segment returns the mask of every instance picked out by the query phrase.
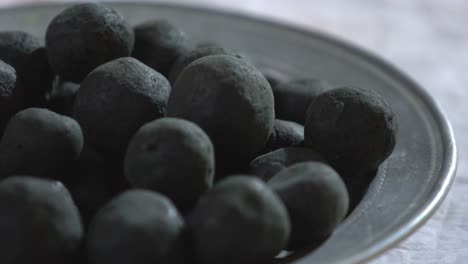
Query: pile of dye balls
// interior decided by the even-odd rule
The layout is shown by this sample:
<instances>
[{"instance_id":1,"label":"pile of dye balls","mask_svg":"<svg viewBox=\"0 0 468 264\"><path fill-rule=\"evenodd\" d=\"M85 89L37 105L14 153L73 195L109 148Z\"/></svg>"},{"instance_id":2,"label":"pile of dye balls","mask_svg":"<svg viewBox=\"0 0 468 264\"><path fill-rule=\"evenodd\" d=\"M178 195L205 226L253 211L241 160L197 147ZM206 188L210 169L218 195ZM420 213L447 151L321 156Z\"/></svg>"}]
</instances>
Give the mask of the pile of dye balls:
<instances>
[{"instance_id":1,"label":"pile of dye balls","mask_svg":"<svg viewBox=\"0 0 468 264\"><path fill-rule=\"evenodd\" d=\"M280 252L314 248L323 243L357 203L382 162L391 154L395 145L396 122L392 112L382 98L371 90L349 87L336 87L322 80L307 78L279 83L261 73L247 57L209 42L193 44L182 30L165 20L152 20L132 27L114 10L99 4L80 4L65 9L50 21L45 36L45 45L37 38L23 31L0 32L0 178L0 259L2 264L58 263L123 264L192 263L211 264L270 263Z\"/></svg>"}]
</instances>

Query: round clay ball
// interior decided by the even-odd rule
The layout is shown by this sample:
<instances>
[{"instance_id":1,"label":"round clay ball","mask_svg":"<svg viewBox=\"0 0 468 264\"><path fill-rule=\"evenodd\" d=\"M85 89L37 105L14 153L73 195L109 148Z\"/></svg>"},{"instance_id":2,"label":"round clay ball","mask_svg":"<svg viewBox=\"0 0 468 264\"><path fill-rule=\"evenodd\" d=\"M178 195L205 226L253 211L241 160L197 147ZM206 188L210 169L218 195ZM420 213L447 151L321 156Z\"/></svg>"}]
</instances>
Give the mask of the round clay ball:
<instances>
[{"instance_id":1,"label":"round clay ball","mask_svg":"<svg viewBox=\"0 0 468 264\"><path fill-rule=\"evenodd\" d=\"M220 181L211 191L201 198L189 219L189 229L192 234L196 254L202 263L209 264L235 264L242 263L246 264L261 263L274 257L286 246L290 232L290 223L286 209L277 195L270 190L263 182L250 176L235 175Z\"/></svg>"},{"instance_id":2,"label":"round clay ball","mask_svg":"<svg viewBox=\"0 0 468 264\"><path fill-rule=\"evenodd\" d=\"M17 84L17 77L15 69L2 61L0 61L0 135L2 134L5 127L10 118L16 113L22 109L24 104L23 95L21 88Z\"/></svg>"},{"instance_id":3,"label":"round clay ball","mask_svg":"<svg viewBox=\"0 0 468 264\"><path fill-rule=\"evenodd\" d=\"M0 182L0 209L2 213L0 220L0 248L1 246L0 257L2 264L17 264L44 263L55 264L72 263L78 256L84 234L79 213L72 200L67 190L60 182L26 176L14 176Z\"/></svg>"},{"instance_id":4,"label":"round clay ball","mask_svg":"<svg viewBox=\"0 0 468 264\"><path fill-rule=\"evenodd\" d=\"M131 190L123 193L112 200L103 208L99 212L93 220L90 227L87 240L87 251L89 263L94 264L110 263L117 264L130 264L137 263L144 264L167 263L167 259L184 227L184 222L174 206L168 199L154 192L141 190Z\"/></svg>"},{"instance_id":5,"label":"round clay ball","mask_svg":"<svg viewBox=\"0 0 468 264\"><path fill-rule=\"evenodd\" d=\"M273 151L282 148L297 146L303 142L304 138L304 127L297 123L289 121L284 120L276 119L274 125L273 130L268 141L266 145L266 150Z\"/></svg>"},{"instance_id":6,"label":"round clay ball","mask_svg":"<svg viewBox=\"0 0 468 264\"><path fill-rule=\"evenodd\" d=\"M48 109L57 113L68 116L72 116L73 105L77 94L80 87L80 85L75 83L69 82L61 82L55 87L54 87L49 95L49 98L47 104Z\"/></svg>"},{"instance_id":7,"label":"round clay ball","mask_svg":"<svg viewBox=\"0 0 468 264\"><path fill-rule=\"evenodd\" d=\"M214 43L201 43L191 50L187 51L180 56L175 62L170 71L169 76L169 80L171 84L174 84L176 80L180 74L188 65L197 60L204 57L212 55L229 55L230 52L218 45Z\"/></svg>"},{"instance_id":8,"label":"round clay ball","mask_svg":"<svg viewBox=\"0 0 468 264\"><path fill-rule=\"evenodd\" d=\"M187 40L186 33L166 20L151 20L138 25L134 28L135 40L135 45L132 56L164 75L168 76L171 69L176 59L186 52L187 46Z\"/></svg>"},{"instance_id":9,"label":"round clay ball","mask_svg":"<svg viewBox=\"0 0 468 264\"><path fill-rule=\"evenodd\" d=\"M80 126L75 120L65 116L60 115L46 109L34 108L29 108L19 112L12 117L8 123L3 136L0 142L0 177L4 177L15 174L28 174L38 176L46 176L60 172L79 157L83 146L83 135ZM67 175L58 174L61 179Z\"/></svg>"},{"instance_id":10,"label":"round clay ball","mask_svg":"<svg viewBox=\"0 0 468 264\"><path fill-rule=\"evenodd\" d=\"M165 77L137 60L128 56L111 61L100 66L91 72L81 84L74 103L73 115L82 127L86 140L99 151L117 158L122 158L132 135L144 124L165 115L167 102L171 88Z\"/></svg>"},{"instance_id":11,"label":"round clay ball","mask_svg":"<svg viewBox=\"0 0 468 264\"><path fill-rule=\"evenodd\" d=\"M28 33L21 31L5 31L0 33L0 59L11 66L16 69L18 83L17 88L24 98L24 103L26 107L31 107L35 106L40 107L44 106L45 102L45 94L51 90L54 75L48 63L45 49L38 38Z\"/></svg>"},{"instance_id":12,"label":"round clay ball","mask_svg":"<svg viewBox=\"0 0 468 264\"><path fill-rule=\"evenodd\" d=\"M134 35L133 30L123 17L112 9L96 3L86 3L84 4L78 4L67 8L53 18L47 28L46 35L46 45L48 58L50 65L55 72L66 80L78 83L82 81L87 74L100 65L107 62L120 57L130 56L133 49L134 41Z\"/></svg>"},{"instance_id":13,"label":"round clay ball","mask_svg":"<svg viewBox=\"0 0 468 264\"><path fill-rule=\"evenodd\" d=\"M364 173L376 169L393 151L395 144L395 136L397 125L393 112L381 96L374 91L357 88L344 87L326 92L319 96L311 105L308 111L305 129L305 144L322 154L327 161L339 172L344 175Z\"/></svg>"},{"instance_id":14,"label":"round clay ball","mask_svg":"<svg viewBox=\"0 0 468 264\"><path fill-rule=\"evenodd\" d=\"M328 83L322 80L316 79L294 79L294 80L283 82L273 86L273 90L275 98L275 109L277 118L296 122L300 124L304 124L307 110L311 102L318 96L323 93L332 89L333 87Z\"/></svg>"},{"instance_id":15,"label":"round clay ball","mask_svg":"<svg viewBox=\"0 0 468 264\"><path fill-rule=\"evenodd\" d=\"M218 168L228 167L227 171L243 163L248 163L258 153L263 149L273 127L274 121L274 103L273 94L267 80L250 64L234 56L222 55L214 55L201 58L189 65L181 74L174 85L168 104L168 116L183 118L195 122L207 133L213 142L216 152Z\"/></svg>"},{"instance_id":16,"label":"round clay ball","mask_svg":"<svg viewBox=\"0 0 468 264\"><path fill-rule=\"evenodd\" d=\"M184 211L192 208L202 194L212 187L214 175L214 150L210 139L202 129L192 122L176 118L162 118L146 124L140 128L129 143L125 159L125 174L128 180L134 187L150 189L161 193L167 196L175 203L177 207Z\"/></svg>"},{"instance_id":17,"label":"round clay ball","mask_svg":"<svg viewBox=\"0 0 468 264\"><path fill-rule=\"evenodd\" d=\"M276 174L282 170L292 165L300 162L311 161L324 161L321 155L312 149L300 147L289 147L287 148L282 148L268 153L260 156L254 159L250 164L249 169L249 173L265 181L269 180Z\"/></svg>"},{"instance_id":18,"label":"round clay ball","mask_svg":"<svg viewBox=\"0 0 468 264\"><path fill-rule=\"evenodd\" d=\"M344 218L348 210L349 201L348 194L345 184L335 170L324 163L318 162L303 162L291 166L275 175L268 183L268 186L272 188L279 196L287 208L290 217L292 230L288 246L290 250L306 247L319 246L332 233L334 229Z\"/></svg>"}]
</instances>

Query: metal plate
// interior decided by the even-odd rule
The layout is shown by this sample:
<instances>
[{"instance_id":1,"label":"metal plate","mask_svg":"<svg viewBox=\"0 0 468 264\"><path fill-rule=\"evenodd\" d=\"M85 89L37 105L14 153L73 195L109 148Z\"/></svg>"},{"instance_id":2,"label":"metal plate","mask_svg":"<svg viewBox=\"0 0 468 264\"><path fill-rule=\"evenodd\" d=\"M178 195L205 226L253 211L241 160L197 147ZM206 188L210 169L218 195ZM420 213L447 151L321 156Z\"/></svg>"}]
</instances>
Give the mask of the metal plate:
<instances>
[{"instance_id":1,"label":"metal plate","mask_svg":"<svg viewBox=\"0 0 468 264\"><path fill-rule=\"evenodd\" d=\"M317 77L328 80L337 85L353 85L376 90L388 101L394 111L399 122L399 130L396 149L392 155L381 167L365 198L350 216L346 219L327 242L318 249L290 262L299 264L314 263L356 263L366 260L387 249L411 233L431 216L440 204L448 191L456 171L456 149L452 130L449 123L436 104L427 93L407 77L387 63L364 51L338 40L317 32L312 32L242 16L197 8L165 5L133 4L111 4L134 24L150 18L166 18L185 29L194 41L212 41L217 42L229 48L243 52L262 68L289 77ZM21 29L42 37L48 23L53 16L63 9L65 5L44 5L42 6L31 6L5 10L0 13L0 30Z\"/></svg>"}]
</instances>

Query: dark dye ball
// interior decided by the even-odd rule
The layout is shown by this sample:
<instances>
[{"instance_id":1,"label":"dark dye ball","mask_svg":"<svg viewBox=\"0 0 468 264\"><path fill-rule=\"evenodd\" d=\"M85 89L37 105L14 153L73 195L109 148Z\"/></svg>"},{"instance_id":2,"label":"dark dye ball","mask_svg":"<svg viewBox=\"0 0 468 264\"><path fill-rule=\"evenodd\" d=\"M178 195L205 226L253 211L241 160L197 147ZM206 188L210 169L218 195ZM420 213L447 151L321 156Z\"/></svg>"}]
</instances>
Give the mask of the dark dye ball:
<instances>
[{"instance_id":1,"label":"dark dye ball","mask_svg":"<svg viewBox=\"0 0 468 264\"><path fill-rule=\"evenodd\" d=\"M2 134L5 127L7 123L13 115L22 109L24 104L22 88L17 85L17 78L15 69L2 61L0 61L0 135Z\"/></svg>"},{"instance_id":2,"label":"dark dye ball","mask_svg":"<svg viewBox=\"0 0 468 264\"><path fill-rule=\"evenodd\" d=\"M75 120L65 116L60 115L46 109L34 108L29 108L19 112L12 117L8 123L3 136L0 142L0 177L4 177L15 174L28 174L38 176L47 176L51 174L60 175L60 179L66 176L56 172L61 171L78 158L81 152L83 145L83 135L80 126Z\"/></svg>"},{"instance_id":3,"label":"dark dye ball","mask_svg":"<svg viewBox=\"0 0 468 264\"><path fill-rule=\"evenodd\" d=\"M111 201L103 208L99 212L93 220L90 227L87 240L87 250L89 262L91 264L113 263L114 264L131 264L135 263L144 264L169 263L167 260L184 227L184 221L177 211L172 202L163 196L150 191L138 190L130 190L118 196Z\"/></svg>"},{"instance_id":4,"label":"dark dye ball","mask_svg":"<svg viewBox=\"0 0 468 264\"><path fill-rule=\"evenodd\" d=\"M300 162L311 161L324 161L320 154L311 149L307 148L299 147L290 147L288 148L282 148L266 154L260 156L254 159L251 163L249 167L249 173L265 181L269 180L276 174L287 167Z\"/></svg>"},{"instance_id":5,"label":"dark dye ball","mask_svg":"<svg viewBox=\"0 0 468 264\"><path fill-rule=\"evenodd\" d=\"M290 217L292 230L288 246L290 250L297 249L308 246L319 246L332 233L334 229L344 218L348 210L349 201L347 189L343 181L338 173L325 163L317 162L302 162L294 165L278 173L268 182L268 186L272 188L279 196L287 208Z\"/></svg>"},{"instance_id":6,"label":"dark dye ball","mask_svg":"<svg viewBox=\"0 0 468 264\"><path fill-rule=\"evenodd\" d=\"M82 83L75 100L73 115L81 125L87 142L103 153L121 159L124 154L131 136L145 123L164 116L166 112L166 107L171 87L165 77L134 58L127 57L117 59L102 65L91 72Z\"/></svg>"},{"instance_id":7,"label":"dark dye ball","mask_svg":"<svg viewBox=\"0 0 468 264\"><path fill-rule=\"evenodd\" d=\"M80 87L80 85L75 83L69 82L60 83L51 91L47 105L47 108L50 110L65 116L72 116L73 105L77 94Z\"/></svg>"},{"instance_id":8,"label":"dark dye ball","mask_svg":"<svg viewBox=\"0 0 468 264\"><path fill-rule=\"evenodd\" d=\"M215 147L217 162L217 168L234 168L240 164L247 163L263 149L273 127L274 121L274 103L273 94L267 80L250 64L236 57L225 55L215 55L202 58L192 63L184 70L175 83L168 105L168 116L184 118L196 123L209 135Z\"/></svg>"},{"instance_id":9,"label":"dark dye ball","mask_svg":"<svg viewBox=\"0 0 468 264\"><path fill-rule=\"evenodd\" d=\"M201 262L207 264L236 264L241 263L246 264L261 263L274 257L286 246L290 232L290 224L287 212L280 199L261 180L248 176L233 176L219 182L212 191L201 198L189 219L189 228L192 234L196 253Z\"/></svg>"},{"instance_id":10,"label":"dark dye ball","mask_svg":"<svg viewBox=\"0 0 468 264\"><path fill-rule=\"evenodd\" d=\"M294 122L277 119L275 119L274 128L266 145L266 150L273 151L282 148L297 146L303 142L304 138L304 127L299 124Z\"/></svg>"},{"instance_id":11,"label":"dark dye ball","mask_svg":"<svg viewBox=\"0 0 468 264\"><path fill-rule=\"evenodd\" d=\"M55 72L66 80L78 83L82 81L88 73L100 65L117 58L122 57L130 56L133 49L134 41L134 32L130 25L125 21L123 17L113 10L100 4L92 3L85 3L76 5L69 7L57 15L49 24L46 33L46 45L48 58L50 65Z\"/></svg>"},{"instance_id":12,"label":"dark dye ball","mask_svg":"<svg viewBox=\"0 0 468 264\"><path fill-rule=\"evenodd\" d=\"M313 102L317 96L333 88L330 84L324 81L316 79L296 79L281 83L273 87L273 91L275 98L275 110L277 118L296 122L300 124L304 124L307 110L311 102Z\"/></svg>"},{"instance_id":13,"label":"dark dye ball","mask_svg":"<svg viewBox=\"0 0 468 264\"><path fill-rule=\"evenodd\" d=\"M395 145L395 136L397 125L393 112L381 96L373 91L356 88L345 87L332 90L321 95L312 103L308 110L305 128L305 144L321 153L328 162L342 175L359 174L374 170L392 153Z\"/></svg>"},{"instance_id":14,"label":"dark dye ball","mask_svg":"<svg viewBox=\"0 0 468 264\"><path fill-rule=\"evenodd\" d=\"M187 38L185 33L179 28L165 20L152 20L138 25L134 28L135 40L135 45L132 56L164 75L168 76L171 69L177 58L186 52L187 48Z\"/></svg>"},{"instance_id":15,"label":"dark dye ball","mask_svg":"<svg viewBox=\"0 0 468 264\"><path fill-rule=\"evenodd\" d=\"M67 171L67 176L64 183L69 190L81 214L85 226L87 226L98 211L100 209L114 197L118 194L130 188L123 174L122 164L120 164L103 156L88 145L84 145L83 150L78 160L71 165Z\"/></svg>"},{"instance_id":16,"label":"dark dye ball","mask_svg":"<svg viewBox=\"0 0 468 264\"><path fill-rule=\"evenodd\" d=\"M210 139L202 129L192 122L176 118L162 118L146 124L140 128L129 143L125 159L125 174L128 180L134 187L150 189L161 193L167 196L175 203L177 207L184 211L192 208L202 194L212 187L214 176L214 150Z\"/></svg>"},{"instance_id":17,"label":"dark dye ball","mask_svg":"<svg viewBox=\"0 0 468 264\"><path fill-rule=\"evenodd\" d=\"M78 255L84 234L79 213L68 191L60 182L26 176L13 176L0 182L0 208L1 212L0 223L0 248L1 246L0 257L2 264L19 264L42 263L57 264L72 263Z\"/></svg>"},{"instance_id":18,"label":"dark dye ball","mask_svg":"<svg viewBox=\"0 0 468 264\"><path fill-rule=\"evenodd\" d=\"M48 93L50 93L53 88L53 83L55 75L48 62L46 47L40 47L32 52L28 58L28 62L21 73L20 80L21 84L24 88L26 107L46 107L47 102L46 98Z\"/></svg>"},{"instance_id":19,"label":"dark dye ball","mask_svg":"<svg viewBox=\"0 0 468 264\"><path fill-rule=\"evenodd\" d=\"M44 106L45 102L45 95L52 87L52 83L54 75L48 63L45 50L38 38L22 31L6 31L0 33L0 59L16 69L19 89L24 90L24 100L26 108L35 106L40 107Z\"/></svg>"},{"instance_id":20,"label":"dark dye ball","mask_svg":"<svg viewBox=\"0 0 468 264\"><path fill-rule=\"evenodd\" d=\"M176 80L180 74L188 65L197 60L204 57L212 55L229 55L230 52L218 45L213 43L202 43L193 49L185 52L176 60L169 74L169 80L171 84L174 84Z\"/></svg>"}]
</instances>

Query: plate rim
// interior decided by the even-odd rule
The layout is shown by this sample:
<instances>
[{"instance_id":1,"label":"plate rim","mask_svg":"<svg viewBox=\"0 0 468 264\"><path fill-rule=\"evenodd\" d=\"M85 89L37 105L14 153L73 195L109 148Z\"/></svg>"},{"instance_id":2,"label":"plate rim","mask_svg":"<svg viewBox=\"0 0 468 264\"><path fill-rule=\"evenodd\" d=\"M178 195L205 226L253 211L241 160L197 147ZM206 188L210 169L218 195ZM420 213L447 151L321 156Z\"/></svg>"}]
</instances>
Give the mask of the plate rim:
<instances>
[{"instance_id":1,"label":"plate rim","mask_svg":"<svg viewBox=\"0 0 468 264\"><path fill-rule=\"evenodd\" d=\"M359 263L373 259L390 249L409 236L426 223L437 210L445 199L455 178L458 160L458 153L453 128L446 115L434 98L421 86L407 74L390 62L379 55L343 38L321 30L315 27L307 27L271 17L259 16L238 10L226 10L219 7L209 7L203 4L198 5L179 3L134 1L130 2L118 1L117 0L101 2L105 5L120 6L149 6L154 7L159 6L186 10L225 16L249 21L279 28L317 39L324 42L348 51L354 55L361 58L399 80L406 88L411 90L429 109L432 117L439 128L442 139L443 154L442 158L443 162L439 179L430 194L430 199L425 202L407 222L386 238L382 239L366 250L355 254L347 259L346 263ZM55 7L61 6L65 7L85 1L80 1L67 3L50 1L21 4L0 8L0 15L10 12L17 12L25 9ZM312 251L301 258L292 262L305 264Z\"/></svg>"}]
</instances>

